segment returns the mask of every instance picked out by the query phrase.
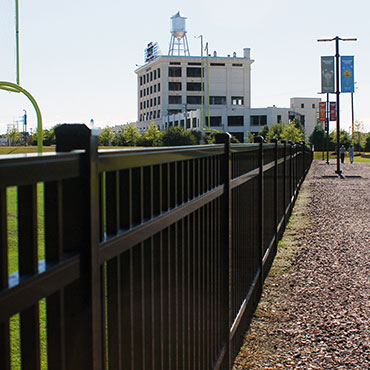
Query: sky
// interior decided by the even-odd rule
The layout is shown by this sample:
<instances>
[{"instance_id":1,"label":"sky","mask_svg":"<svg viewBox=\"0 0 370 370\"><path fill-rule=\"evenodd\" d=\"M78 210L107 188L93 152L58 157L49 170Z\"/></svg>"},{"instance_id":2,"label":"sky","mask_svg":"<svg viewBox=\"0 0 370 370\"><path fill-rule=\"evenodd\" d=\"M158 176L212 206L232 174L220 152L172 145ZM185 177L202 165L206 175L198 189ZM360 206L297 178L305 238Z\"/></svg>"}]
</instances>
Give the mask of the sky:
<instances>
[{"instance_id":1,"label":"sky","mask_svg":"<svg viewBox=\"0 0 370 370\"><path fill-rule=\"evenodd\" d=\"M200 55L200 40L194 37L202 34L212 53L215 49L220 57L235 52L241 57L245 47L251 48L251 58L255 60L252 66L252 80L251 103L254 108L269 106L289 107L290 97L320 97L320 55L334 55L335 43L317 43L318 38L347 37L356 37L358 42L340 42L340 55L355 55L355 71L356 91L354 95L355 120L362 122L366 131L370 131L370 30L369 26L370 2L359 0L350 2L342 0L332 1L260 0L256 2L247 2L243 0L216 3L209 0L188 0L182 3L166 0L158 2L149 1L97 0L65 0L61 1L39 0L25 1L19 0L20 50L20 85L34 96L40 107L45 128L49 128L58 123L88 123L92 117L96 125L101 127L137 121L137 82L134 70L144 63L144 49L150 41L157 41L163 55L167 55L170 38L170 17L180 10L187 18L188 39L191 56ZM16 82L14 0L0 0L0 81ZM0 133L5 132L8 124L20 119L25 108L28 115L29 128L35 130L37 120L32 106L25 96L0 90ZM351 124L350 94L341 94L341 127L349 131Z\"/></svg>"}]
</instances>

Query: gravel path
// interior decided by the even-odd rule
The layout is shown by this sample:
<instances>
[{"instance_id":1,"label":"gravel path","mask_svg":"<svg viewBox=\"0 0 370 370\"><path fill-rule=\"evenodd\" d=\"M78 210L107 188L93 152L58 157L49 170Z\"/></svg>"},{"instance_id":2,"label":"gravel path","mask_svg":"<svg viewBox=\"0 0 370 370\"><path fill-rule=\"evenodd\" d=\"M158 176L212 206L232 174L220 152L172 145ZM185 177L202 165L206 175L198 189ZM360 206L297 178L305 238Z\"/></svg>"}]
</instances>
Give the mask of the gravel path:
<instances>
[{"instance_id":1,"label":"gravel path","mask_svg":"<svg viewBox=\"0 0 370 370\"><path fill-rule=\"evenodd\" d=\"M292 219L286 231L270 274L266 281L263 295L246 337L246 341L234 365L234 370L249 369L370 369L370 164L360 163L345 163L342 168L346 179L334 178L335 162L328 166L324 161L314 161L297 201Z\"/></svg>"}]
</instances>

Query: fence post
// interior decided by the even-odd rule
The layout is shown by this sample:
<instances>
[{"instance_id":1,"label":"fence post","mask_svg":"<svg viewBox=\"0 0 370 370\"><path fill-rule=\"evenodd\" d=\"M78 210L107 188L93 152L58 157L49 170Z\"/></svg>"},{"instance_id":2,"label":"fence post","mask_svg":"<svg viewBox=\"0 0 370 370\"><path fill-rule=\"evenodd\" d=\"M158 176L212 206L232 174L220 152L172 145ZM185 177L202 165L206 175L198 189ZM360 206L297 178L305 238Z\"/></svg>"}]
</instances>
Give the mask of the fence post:
<instances>
[{"instance_id":1,"label":"fence post","mask_svg":"<svg viewBox=\"0 0 370 370\"><path fill-rule=\"evenodd\" d=\"M224 189L222 205L222 209L223 221L222 225L223 261L223 312L222 316L223 324L223 328L222 335L225 341L225 354L222 361L221 368L231 369L232 365L231 361L232 359L231 353L230 332L232 321L231 313L232 293L232 229L231 227L232 209L231 191L230 187L232 163L231 162L230 143L231 135L228 133L221 133L216 135L216 143L223 143L225 146L222 164L222 181L224 185Z\"/></svg>"},{"instance_id":2,"label":"fence post","mask_svg":"<svg viewBox=\"0 0 370 370\"><path fill-rule=\"evenodd\" d=\"M277 251L278 241L278 139L274 138L270 141L275 144L274 147L274 219L275 233L274 246L275 250L274 253L278 252Z\"/></svg>"},{"instance_id":3,"label":"fence post","mask_svg":"<svg viewBox=\"0 0 370 370\"><path fill-rule=\"evenodd\" d=\"M288 143L290 145L289 152L290 159L289 164L289 212L290 214L292 199L292 191L293 185L292 187L293 181L293 153L292 155L293 149L293 145L292 141L289 140Z\"/></svg>"},{"instance_id":4,"label":"fence post","mask_svg":"<svg viewBox=\"0 0 370 370\"><path fill-rule=\"evenodd\" d=\"M302 167L303 165L302 170L302 182L305 175L305 141L303 141L302 144Z\"/></svg>"},{"instance_id":5,"label":"fence post","mask_svg":"<svg viewBox=\"0 0 370 370\"><path fill-rule=\"evenodd\" d=\"M105 368L105 363L103 363L102 348L104 344L102 338L102 328L103 324L101 314L101 282L99 258L99 185L98 162L98 136L100 130L96 129L90 130L86 125L61 125L55 130L56 136L56 152L67 152L77 149L85 149L85 154L81 162L82 174L80 178L63 181L63 214L62 218L63 226L63 248L65 252L74 251L80 252L80 279L64 289L64 315L63 320L65 327L65 351L66 359L65 364L66 368L92 369L96 370Z\"/></svg>"},{"instance_id":6,"label":"fence post","mask_svg":"<svg viewBox=\"0 0 370 370\"><path fill-rule=\"evenodd\" d=\"M285 230L287 220L286 213L286 181L287 177L286 172L286 161L287 163L286 156L286 147L287 149L286 141L285 139L281 139L281 143L284 145L283 156L284 154L283 171L283 206L284 220L284 224L283 229Z\"/></svg>"},{"instance_id":7,"label":"fence post","mask_svg":"<svg viewBox=\"0 0 370 370\"><path fill-rule=\"evenodd\" d=\"M258 182L258 224L259 246L259 257L258 255L260 274L260 293L261 295L263 290L264 274L263 268L264 242L263 238L264 222L263 224L264 216L264 197L263 193L264 189L263 174L263 137L257 135L254 139L255 143L259 143L258 156L258 165L259 169Z\"/></svg>"}]
</instances>

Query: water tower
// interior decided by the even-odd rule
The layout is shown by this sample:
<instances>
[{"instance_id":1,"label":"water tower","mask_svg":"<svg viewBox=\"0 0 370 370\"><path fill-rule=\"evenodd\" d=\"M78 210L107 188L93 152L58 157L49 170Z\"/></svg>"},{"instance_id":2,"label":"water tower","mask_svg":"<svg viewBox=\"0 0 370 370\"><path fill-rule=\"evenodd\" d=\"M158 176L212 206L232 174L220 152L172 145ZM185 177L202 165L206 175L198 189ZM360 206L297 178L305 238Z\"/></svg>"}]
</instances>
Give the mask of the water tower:
<instances>
[{"instance_id":1,"label":"water tower","mask_svg":"<svg viewBox=\"0 0 370 370\"><path fill-rule=\"evenodd\" d=\"M171 17L171 37L168 56L181 55L190 56L189 48L186 33L187 33L186 26L186 17L181 16L180 11Z\"/></svg>"}]
</instances>

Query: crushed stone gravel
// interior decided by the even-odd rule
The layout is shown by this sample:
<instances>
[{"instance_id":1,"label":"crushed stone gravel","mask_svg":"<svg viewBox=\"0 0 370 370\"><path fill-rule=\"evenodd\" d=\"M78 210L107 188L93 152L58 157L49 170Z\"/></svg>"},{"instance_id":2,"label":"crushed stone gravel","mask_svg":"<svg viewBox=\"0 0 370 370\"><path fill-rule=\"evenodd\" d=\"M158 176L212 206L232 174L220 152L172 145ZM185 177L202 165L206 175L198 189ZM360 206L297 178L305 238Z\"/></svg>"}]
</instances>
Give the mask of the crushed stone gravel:
<instances>
[{"instance_id":1,"label":"crushed stone gravel","mask_svg":"<svg viewBox=\"0 0 370 370\"><path fill-rule=\"evenodd\" d=\"M334 177L336 166L334 162L328 165L323 161L315 160L303 185L290 222L286 230L270 273L266 280L263 295L245 337L245 342L234 364L234 370L252 369L370 369L370 163L343 163L342 168L345 179Z\"/></svg>"}]
</instances>

